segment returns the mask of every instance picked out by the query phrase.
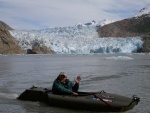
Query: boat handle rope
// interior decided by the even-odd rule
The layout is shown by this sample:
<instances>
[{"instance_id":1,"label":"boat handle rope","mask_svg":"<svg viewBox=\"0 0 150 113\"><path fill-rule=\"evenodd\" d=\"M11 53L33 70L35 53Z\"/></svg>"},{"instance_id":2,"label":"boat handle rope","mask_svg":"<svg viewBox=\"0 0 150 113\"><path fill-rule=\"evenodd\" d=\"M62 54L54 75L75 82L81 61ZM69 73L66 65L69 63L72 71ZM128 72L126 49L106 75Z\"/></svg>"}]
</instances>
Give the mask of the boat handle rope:
<instances>
[{"instance_id":1,"label":"boat handle rope","mask_svg":"<svg viewBox=\"0 0 150 113\"><path fill-rule=\"evenodd\" d=\"M103 90L98 93L107 93Z\"/></svg>"},{"instance_id":2,"label":"boat handle rope","mask_svg":"<svg viewBox=\"0 0 150 113\"><path fill-rule=\"evenodd\" d=\"M92 93L92 95L100 100L112 109L115 110L115 108L105 101L101 98L99 97L94 93Z\"/></svg>"},{"instance_id":3,"label":"boat handle rope","mask_svg":"<svg viewBox=\"0 0 150 113\"><path fill-rule=\"evenodd\" d=\"M140 101L140 98L136 95L131 96L134 98L132 99L138 102Z\"/></svg>"}]
</instances>

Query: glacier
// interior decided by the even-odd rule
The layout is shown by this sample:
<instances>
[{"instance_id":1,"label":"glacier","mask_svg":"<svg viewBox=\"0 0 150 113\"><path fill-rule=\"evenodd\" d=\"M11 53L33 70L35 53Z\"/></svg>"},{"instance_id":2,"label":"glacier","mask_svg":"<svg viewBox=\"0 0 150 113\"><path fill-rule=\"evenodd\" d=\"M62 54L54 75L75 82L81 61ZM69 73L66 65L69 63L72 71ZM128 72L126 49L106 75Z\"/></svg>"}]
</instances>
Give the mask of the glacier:
<instances>
[{"instance_id":1,"label":"glacier","mask_svg":"<svg viewBox=\"0 0 150 113\"><path fill-rule=\"evenodd\" d=\"M53 50L58 54L81 54L100 53L130 53L137 52L138 49L142 47L143 42L140 37L132 37L124 38L118 37L114 38L108 37L109 38L101 37L101 39L98 35L97 30L97 26L92 24L77 24L79 25L64 27L57 27L40 30L11 30L10 32L13 37L17 40L21 48L25 51L28 49L32 49L32 46L36 43L38 42L42 47L43 45Z\"/></svg>"}]
</instances>

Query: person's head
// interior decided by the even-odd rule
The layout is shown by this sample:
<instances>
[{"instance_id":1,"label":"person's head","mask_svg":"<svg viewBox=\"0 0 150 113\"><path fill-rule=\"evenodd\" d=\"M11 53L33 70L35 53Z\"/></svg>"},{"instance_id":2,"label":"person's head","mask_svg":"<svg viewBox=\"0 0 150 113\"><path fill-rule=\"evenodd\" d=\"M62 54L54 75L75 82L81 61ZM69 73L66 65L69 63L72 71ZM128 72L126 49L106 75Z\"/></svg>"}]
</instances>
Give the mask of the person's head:
<instances>
[{"instance_id":1,"label":"person's head","mask_svg":"<svg viewBox=\"0 0 150 113\"><path fill-rule=\"evenodd\" d=\"M60 72L59 77L58 75L58 80L59 78L60 82L64 83L67 78L67 76L65 72Z\"/></svg>"}]
</instances>

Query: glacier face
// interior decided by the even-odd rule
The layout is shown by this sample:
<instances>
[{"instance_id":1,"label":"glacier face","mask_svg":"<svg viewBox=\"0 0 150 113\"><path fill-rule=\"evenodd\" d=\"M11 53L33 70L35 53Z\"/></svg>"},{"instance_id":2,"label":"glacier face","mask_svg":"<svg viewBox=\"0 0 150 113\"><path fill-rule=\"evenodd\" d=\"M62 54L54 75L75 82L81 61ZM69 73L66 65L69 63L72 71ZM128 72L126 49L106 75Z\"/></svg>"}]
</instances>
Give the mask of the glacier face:
<instances>
[{"instance_id":1,"label":"glacier face","mask_svg":"<svg viewBox=\"0 0 150 113\"><path fill-rule=\"evenodd\" d=\"M96 26L92 25L84 25L80 24L72 27L59 27L51 28L43 30L33 30L29 31L21 30L14 30L10 31L11 35L13 36L18 40L19 44L24 51L28 50L26 49L31 49L35 42L37 42L41 45L47 46L47 47L52 49L53 50L57 53L60 54L64 53L69 54L80 54L99 53L130 53L135 52L141 47L143 43L140 38L140 37L117 38L99 38L96 30Z\"/></svg>"}]
</instances>

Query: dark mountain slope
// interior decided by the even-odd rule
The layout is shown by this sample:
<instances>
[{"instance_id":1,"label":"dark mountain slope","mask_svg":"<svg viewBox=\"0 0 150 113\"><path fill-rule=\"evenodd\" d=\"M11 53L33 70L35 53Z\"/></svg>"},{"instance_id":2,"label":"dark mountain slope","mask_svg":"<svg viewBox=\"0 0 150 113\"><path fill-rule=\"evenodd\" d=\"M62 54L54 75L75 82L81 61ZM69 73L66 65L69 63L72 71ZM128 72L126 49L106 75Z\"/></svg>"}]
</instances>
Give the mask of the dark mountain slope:
<instances>
[{"instance_id":1,"label":"dark mountain slope","mask_svg":"<svg viewBox=\"0 0 150 113\"><path fill-rule=\"evenodd\" d=\"M21 49L18 45L16 41L10 34L8 30L12 30L12 28L6 24L4 22L0 21L0 54L19 54L23 53Z\"/></svg>"},{"instance_id":2,"label":"dark mountain slope","mask_svg":"<svg viewBox=\"0 0 150 113\"><path fill-rule=\"evenodd\" d=\"M98 30L97 30L100 37L133 37L140 36L142 39L144 43L142 48L138 51L141 52L150 52L150 15L148 14L144 14L146 15L143 15L139 17L135 17L127 19L126 19L119 21L109 24L106 25L102 27L98 27Z\"/></svg>"}]
</instances>

